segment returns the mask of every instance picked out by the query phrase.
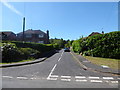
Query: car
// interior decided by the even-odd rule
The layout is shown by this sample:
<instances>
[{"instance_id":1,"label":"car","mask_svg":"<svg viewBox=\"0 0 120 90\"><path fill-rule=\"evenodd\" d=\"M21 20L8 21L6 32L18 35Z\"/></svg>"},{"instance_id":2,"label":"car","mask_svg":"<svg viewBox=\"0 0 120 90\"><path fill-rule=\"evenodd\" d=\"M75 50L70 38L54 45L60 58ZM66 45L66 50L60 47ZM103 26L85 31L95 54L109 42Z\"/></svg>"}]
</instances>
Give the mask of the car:
<instances>
[{"instance_id":1,"label":"car","mask_svg":"<svg viewBox=\"0 0 120 90\"><path fill-rule=\"evenodd\" d=\"M65 52L70 52L70 49L69 48L65 48L64 51Z\"/></svg>"}]
</instances>

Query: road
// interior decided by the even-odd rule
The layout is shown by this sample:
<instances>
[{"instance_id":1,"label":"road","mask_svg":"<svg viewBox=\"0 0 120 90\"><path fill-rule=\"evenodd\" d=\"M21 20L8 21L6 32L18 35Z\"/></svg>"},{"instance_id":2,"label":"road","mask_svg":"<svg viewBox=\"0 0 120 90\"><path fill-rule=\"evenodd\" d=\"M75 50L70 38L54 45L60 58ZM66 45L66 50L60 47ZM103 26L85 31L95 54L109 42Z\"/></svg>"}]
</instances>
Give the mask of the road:
<instances>
[{"instance_id":1,"label":"road","mask_svg":"<svg viewBox=\"0 0 120 90\"><path fill-rule=\"evenodd\" d=\"M64 50L60 50L59 52L48 58L44 61L39 63L27 65L19 66L15 67L11 67L3 68L2 71L2 88L118 88L118 84L116 81L118 77L109 75L109 76L101 73L93 72L88 70L84 70L82 66L78 63L70 52L64 52Z\"/></svg>"}]
</instances>

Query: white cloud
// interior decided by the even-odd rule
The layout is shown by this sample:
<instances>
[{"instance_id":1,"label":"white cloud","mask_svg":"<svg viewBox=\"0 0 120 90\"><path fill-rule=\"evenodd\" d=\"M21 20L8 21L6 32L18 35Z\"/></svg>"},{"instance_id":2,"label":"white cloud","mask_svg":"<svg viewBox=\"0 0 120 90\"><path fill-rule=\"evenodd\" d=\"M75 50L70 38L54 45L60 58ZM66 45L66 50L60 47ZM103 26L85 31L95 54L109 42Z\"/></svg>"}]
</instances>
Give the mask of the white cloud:
<instances>
[{"instance_id":1,"label":"white cloud","mask_svg":"<svg viewBox=\"0 0 120 90\"><path fill-rule=\"evenodd\" d=\"M4 0L1 0L2 3L11 10L17 14L21 16L23 16L23 14L17 10L14 6L10 5L9 3Z\"/></svg>"}]
</instances>

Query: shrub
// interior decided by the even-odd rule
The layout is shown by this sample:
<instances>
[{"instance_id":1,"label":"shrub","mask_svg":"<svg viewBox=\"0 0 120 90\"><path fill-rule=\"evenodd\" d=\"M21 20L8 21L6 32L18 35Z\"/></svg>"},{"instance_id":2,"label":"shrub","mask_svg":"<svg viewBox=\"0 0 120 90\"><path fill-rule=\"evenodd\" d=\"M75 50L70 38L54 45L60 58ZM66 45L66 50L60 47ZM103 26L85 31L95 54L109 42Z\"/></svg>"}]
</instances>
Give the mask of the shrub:
<instances>
[{"instance_id":1,"label":"shrub","mask_svg":"<svg viewBox=\"0 0 120 90\"><path fill-rule=\"evenodd\" d=\"M19 48L19 52L21 53L21 58L26 59L28 59L32 57L35 58L39 57L40 53L39 51L29 48Z\"/></svg>"},{"instance_id":2,"label":"shrub","mask_svg":"<svg viewBox=\"0 0 120 90\"><path fill-rule=\"evenodd\" d=\"M76 40L74 41L72 45L73 51L78 52L83 52L84 56L85 55L95 56L98 57L113 58L120 59L120 31L114 31L116 32L105 33L107 34L102 34L91 36L86 39L80 38L82 39Z\"/></svg>"},{"instance_id":3,"label":"shrub","mask_svg":"<svg viewBox=\"0 0 120 90\"><path fill-rule=\"evenodd\" d=\"M3 63L16 62L18 61L27 59L32 58L38 58L40 54L40 52L36 50L29 48L17 48L15 44L13 43L2 43L1 47L2 55L2 61Z\"/></svg>"},{"instance_id":4,"label":"shrub","mask_svg":"<svg viewBox=\"0 0 120 90\"><path fill-rule=\"evenodd\" d=\"M20 53L18 49L15 44L11 43L3 43L1 48L2 54L2 62L8 62L17 61L20 57Z\"/></svg>"},{"instance_id":5,"label":"shrub","mask_svg":"<svg viewBox=\"0 0 120 90\"><path fill-rule=\"evenodd\" d=\"M72 47L73 51L79 53L81 49L80 45L80 41L79 40L75 40L74 42L73 40Z\"/></svg>"}]
</instances>

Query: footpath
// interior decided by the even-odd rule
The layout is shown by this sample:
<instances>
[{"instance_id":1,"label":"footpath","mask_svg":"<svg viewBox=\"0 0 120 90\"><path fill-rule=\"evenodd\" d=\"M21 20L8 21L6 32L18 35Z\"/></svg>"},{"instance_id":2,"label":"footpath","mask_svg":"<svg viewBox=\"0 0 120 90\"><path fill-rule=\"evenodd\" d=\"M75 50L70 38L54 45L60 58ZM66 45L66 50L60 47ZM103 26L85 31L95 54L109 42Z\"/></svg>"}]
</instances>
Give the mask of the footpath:
<instances>
[{"instance_id":1,"label":"footpath","mask_svg":"<svg viewBox=\"0 0 120 90\"><path fill-rule=\"evenodd\" d=\"M104 67L91 63L91 62L80 55L78 55L73 52L71 52L79 61L83 67L83 69L86 69L87 71L87 69L99 72L103 73L107 73L116 75L120 75L120 70L117 70L106 67Z\"/></svg>"}]
</instances>

